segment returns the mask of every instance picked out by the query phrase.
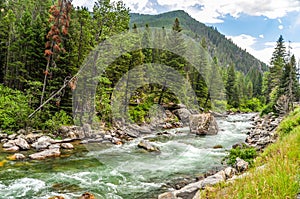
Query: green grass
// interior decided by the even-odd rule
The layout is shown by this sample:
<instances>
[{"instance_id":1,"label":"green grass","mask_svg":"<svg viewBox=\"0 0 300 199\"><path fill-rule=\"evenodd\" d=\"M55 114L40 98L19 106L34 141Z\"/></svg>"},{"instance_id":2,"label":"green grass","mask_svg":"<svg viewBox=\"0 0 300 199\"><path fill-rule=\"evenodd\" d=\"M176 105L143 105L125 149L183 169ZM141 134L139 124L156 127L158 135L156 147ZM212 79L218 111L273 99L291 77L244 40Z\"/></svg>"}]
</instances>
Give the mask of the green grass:
<instances>
[{"instance_id":1,"label":"green grass","mask_svg":"<svg viewBox=\"0 0 300 199\"><path fill-rule=\"evenodd\" d=\"M249 170L249 175L232 183L220 184L212 188L207 189L201 193L201 198L219 198L250 199L257 198L266 199L264 198L284 199L288 198L292 199L296 198L296 196L300 191L300 127L299 123L293 121L299 121L300 117L300 109L297 109L287 117L280 125L277 132L280 136L280 139L274 144L269 146L256 160L253 168ZM263 165L265 166L261 169L258 168Z\"/></svg>"}]
</instances>

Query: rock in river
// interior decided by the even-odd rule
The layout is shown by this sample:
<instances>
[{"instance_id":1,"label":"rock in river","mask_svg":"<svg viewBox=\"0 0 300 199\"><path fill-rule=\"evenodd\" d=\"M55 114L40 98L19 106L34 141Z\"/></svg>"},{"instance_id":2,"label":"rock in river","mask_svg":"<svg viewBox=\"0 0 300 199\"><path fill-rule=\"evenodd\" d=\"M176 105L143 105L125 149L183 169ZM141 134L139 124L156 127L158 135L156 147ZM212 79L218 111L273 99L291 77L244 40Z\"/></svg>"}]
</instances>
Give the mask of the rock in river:
<instances>
[{"instance_id":1,"label":"rock in river","mask_svg":"<svg viewBox=\"0 0 300 199\"><path fill-rule=\"evenodd\" d=\"M190 122L189 124L191 133L193 133L199 135L216 135L218 132L218 126L216 121L213 115L209 113L206 113L202 114L190 115Z\"/></svg>"},{"instance_id":2,"label":"rock in river","mask_svg":"<svg viewBox=\"0 0 300 199\"><path fill-rule=\"evenodd\" d=\"M145 140L141 140L138 145L138 147L146 150L150 152L160 152L159 148L150 143L149 141Z\"/></svg>"},{"instance_id":3,"label":"rock in river","mask_svg":"<svg viewBox=\"0 0 300 199\"><path fill-rule=\"evenodd\" d=\"M82 196L77 199L95 199L94 195L90 193L86 192L87 193L82 194Z\"/></svg>"},{"instance_id":4,"label":"rock in river","mask_svg":"<svg viewBox=\"0 0 300 199\"><path fill-rule=\"evenodd\" d=\"M52 157L57 157L61 155L59 154L61 154L59 149L53 148L55 149L49 149L36 153L30 155L28 156L32 159L41 160Z\"/></svg>"}]
</instances>

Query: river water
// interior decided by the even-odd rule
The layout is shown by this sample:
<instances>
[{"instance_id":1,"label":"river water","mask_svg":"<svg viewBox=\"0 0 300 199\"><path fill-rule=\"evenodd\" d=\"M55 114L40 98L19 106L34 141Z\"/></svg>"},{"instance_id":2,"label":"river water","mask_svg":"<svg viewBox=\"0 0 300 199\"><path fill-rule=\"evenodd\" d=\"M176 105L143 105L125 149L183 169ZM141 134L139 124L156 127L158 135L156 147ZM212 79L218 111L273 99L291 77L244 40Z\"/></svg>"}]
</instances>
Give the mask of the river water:
<instances>
[{"instance_id":1,"label":"river water","mask_svg":"<svg viewBox=\"0 0 300 199\"><path fill-rule=\"evenodd\" d=\"M161 153L148 153L136 147L139 141L138 139L127 143L121 146L101 145L89 145L88 148L82 145L78 145L76 150L72 151L63 151L62 156L63 157L41 161L24 161L19 162L11 161L1 161L5 165L0 168L0 199L47 199L52 196L58 195L63 196L67 199L76 198L86 191L94 194L97 199L148 199L157 198L157 195L168 190L167 184L181 178L200 175L210 170L222 167L221 161L226 154L226 150L230 149L233 144L245 141L247 128L252 127L250 119L255 114L239 114L217 119L220 130L217 136L201 136L189 135L189 128L175 129L171 131L172 136L160 136L145 138L151 141L160 148ZM4 153L0 153L0 161L10 154ZM224 148L216 149L212 149L216 145L222 145Z\"/></svg>"}]
</instances>

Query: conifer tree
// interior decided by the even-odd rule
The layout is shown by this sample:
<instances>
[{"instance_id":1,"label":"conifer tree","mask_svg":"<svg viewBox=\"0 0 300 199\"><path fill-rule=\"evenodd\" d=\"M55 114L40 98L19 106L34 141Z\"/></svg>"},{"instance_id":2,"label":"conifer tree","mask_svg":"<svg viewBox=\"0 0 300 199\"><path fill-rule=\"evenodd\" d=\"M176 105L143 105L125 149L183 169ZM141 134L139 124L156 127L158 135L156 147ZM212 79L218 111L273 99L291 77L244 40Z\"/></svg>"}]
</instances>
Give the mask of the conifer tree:
<instances>
[{"instance_id":1,"label":"conifer tree","mask_svg":"<svg viewBox=\"0 0 300 199\"><path fill-rule=\"evenodd\" d=\"M275 92L274 89L278 89L281 80L280 80L283 74L283 69L286 63L286 48L284 44L284 40L281 34L279 38L277 41L277 43L274 51L272 56L270 64L271 64L270 68L269 83L270 81L268 92L269 96L271 93L271 92Z\"/></svg>"},{"instance_id":2,"label":"conifer tree","mask_svg":"<svg viewBox=\"0 0 300 199\"><path fill-rule=\"evenodd\" d=\"M237 108L239 107L239 103L238 88L236 85L236 77L235 70L233 65L230 65L228 69L227 76L226 88L227 104L231 106L232 107Z\"/></svg>"}]
</instances>

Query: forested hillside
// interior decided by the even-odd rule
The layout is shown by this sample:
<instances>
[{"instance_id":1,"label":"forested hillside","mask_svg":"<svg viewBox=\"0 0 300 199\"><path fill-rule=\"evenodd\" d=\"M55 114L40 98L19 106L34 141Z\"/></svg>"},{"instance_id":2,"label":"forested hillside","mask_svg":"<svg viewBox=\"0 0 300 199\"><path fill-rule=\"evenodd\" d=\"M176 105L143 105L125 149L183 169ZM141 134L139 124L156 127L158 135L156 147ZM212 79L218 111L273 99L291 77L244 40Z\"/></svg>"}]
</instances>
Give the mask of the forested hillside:
<instances>
[{"instance_id":1,"label":"forested hillside","mask_svg":"<svg viewBox=\"0 0 300 199\"><path fill-rule=\"evenodd\" d=\"M213 27L209 27L202 23L194 19L187 13L183 11L179 10L180 11L174 11L157 15L150 15L136 14L134 13L130 14L131 18L129 19L132 27L134 23L139 27L143 27L146 23L151 27L164 27L170 29L175 18L179 19L183 28L183 32L199 41L205 39L207 43L208 50L213 58L213 56L218 57L219 62L223 65L225 65L233 63L236 69L246 74L251 70L258 70L261 72L268 70L267 65L254 57L239 47L229 40L223 35L219 33L217 29Z\"/></svg>"},{"instance_id":2,"label":"forested hillside","mask_svg":"<svg viewBox=\"0 0 300 199\"><path fill-rule=\"evenodd\" d=\"M114 36L129 30L133 38L126 38L123 43L140 47L132 52L126 52L111 63L101 77L92 77L99 81L95 96L96 100L95 105L97 116L97 120L107 127L113 126L112 101L113 91L121 79L125 80L126 89L132 88L136 85L142 85L131 95L126 91L123 104L130 104L124 108L132 121L141 124L150 122L149 110L155 105L162 105L182 103L176 92L182 91L183 96L190 98L183 86L175 90L170 89L166 81L161 83L146 83L151 71L139 70L137 77L131 77L126 73L138 66L148 64L151 68L153 63L169 66L173 70L172 74L164 71L165 78L170 78L175 74L180 74L176 77L185 77L196 96L195 103L204 110L218 109L216 105L221 105L233 111L260 111L263 105L267 103L266 111L288 111L292 103L299 95L295 57L286 53L283 38L280 37L271 62L270 72L266 72L263 79L263 72L267 70L266 65L262 63L249 54L239 48L214 29L198 22L181 10L155 16L132 14L130 23L130 13L122 1L116 2L98 0L95 4L92 12L85 8L76 8L67 0L52 1L30 0L0 1L0 70L0 104L1 118L0 128L8 132L28 127L51 130L55 130L59 125L72 123L72 92L76 90L77 76L84 61L88 56L98 45ZM183 55L191 53L199 66L206 71L204 76L197 71ZM199 51L187 44L183 33L192 36L201 47ZM154 47L142 49L141 46L147 43ZM150 26L159 27L160 31L153 31ZM163 68L156 68L153 74L159 73ZM283 110L279 110L282 104L286 106ZM282 101L279 107L278 98ZM211 98L216 99L213 104ZM170 27L170 31L165 30Z\"/></svg>"}]
</instances>

